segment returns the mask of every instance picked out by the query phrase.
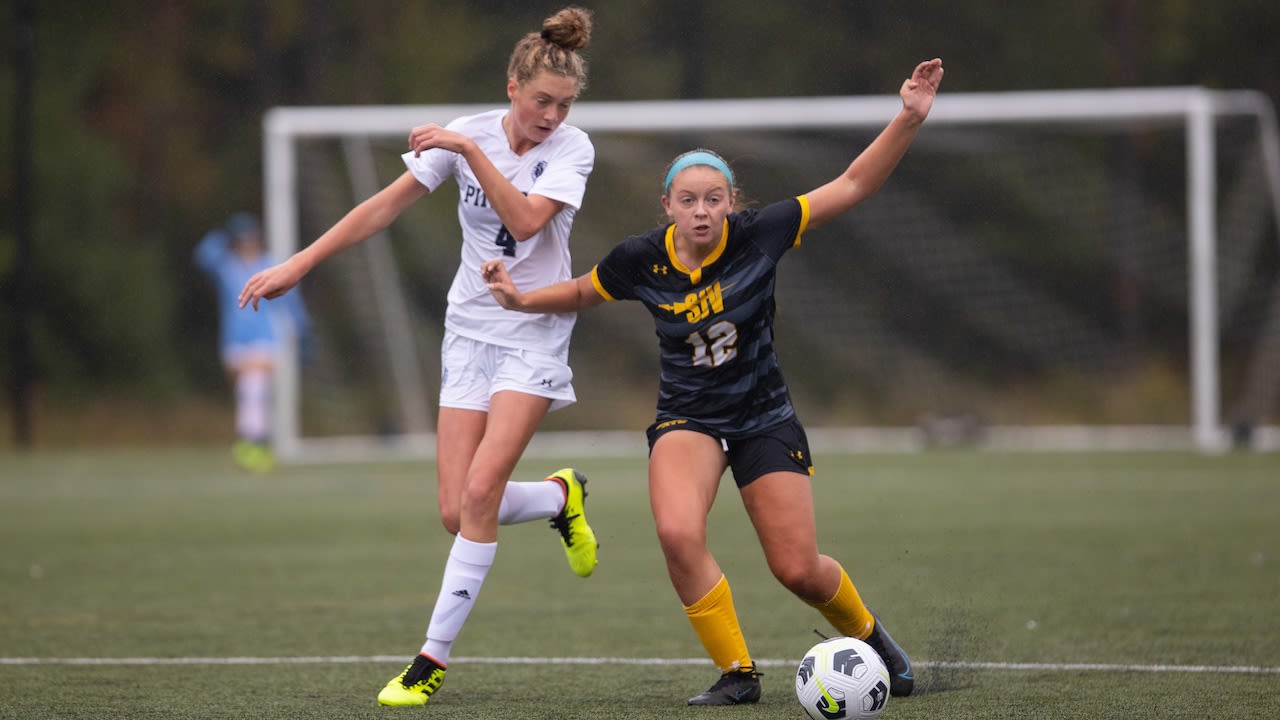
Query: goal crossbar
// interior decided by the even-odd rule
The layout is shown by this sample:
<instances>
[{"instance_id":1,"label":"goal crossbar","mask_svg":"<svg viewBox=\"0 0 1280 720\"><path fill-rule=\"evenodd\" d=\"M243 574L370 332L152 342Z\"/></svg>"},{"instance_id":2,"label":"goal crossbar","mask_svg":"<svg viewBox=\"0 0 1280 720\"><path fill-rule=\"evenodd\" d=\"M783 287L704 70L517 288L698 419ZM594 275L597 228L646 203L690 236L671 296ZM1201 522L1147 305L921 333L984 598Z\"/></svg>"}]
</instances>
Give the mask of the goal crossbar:
<instances>
[{"instance_id":1,"label":"goal crossbar","mask_svg":"<svg viewBox=\"0 0 1280 720\"><path fill-rule=\"evenodd\" d=\"M928 120L929 126L989 123L1089 124L1100 125L1166 121L1184 125L1186 138L1190 366L1192 383L1189 436L1194 447L1204 452L1219 452L1230 444L1221 420L1216 279L1216 119L1226 117L1251 117L1257 121L1272 214L1280 230L1280 140L1273 105L1264 94L1251 90L1215 90L1199 87L1165 87L943 94L938 98ZM583 101L574 104L571 123L588 132L641 132L653 134L708 130L822 129L879 127L890 121L902 103L896 95L657 101ZM298 219L292 209L297 190L296 145L298 139L404 135L413 127L492 109L491 104L447 104L439 105L276 107L264 116L264 215L272 253L279 258L291 255L299 246ZM286 343L285 356L277 366L274 431L282 458L299 457L299 380L296 370L296 348Z\"/></svg>"}]
</instances>

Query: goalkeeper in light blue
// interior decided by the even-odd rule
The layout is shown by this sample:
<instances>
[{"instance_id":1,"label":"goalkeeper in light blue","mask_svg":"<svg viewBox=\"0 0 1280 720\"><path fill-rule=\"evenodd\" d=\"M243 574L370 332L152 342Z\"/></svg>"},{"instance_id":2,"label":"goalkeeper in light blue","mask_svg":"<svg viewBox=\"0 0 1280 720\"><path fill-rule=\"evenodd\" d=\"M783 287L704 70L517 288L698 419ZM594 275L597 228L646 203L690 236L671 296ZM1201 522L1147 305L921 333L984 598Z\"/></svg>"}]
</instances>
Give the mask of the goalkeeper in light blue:
<instances>
[{"instance_id":1,"label":"goalkeeper in light blue","mask_svg":"<svg viewBox=\"0 0 1280 720\"><path fill-rule=\"evenodd\" d=\"M236 438L232 455L243 468L259 472L269 470L275 462L270 444L272 380L281 342L293 335L309 346L311 331L310 319L299 293L290 294L259 314L239 309L238 295L245 282L255 273L273 264L273 259L266 254L261 226L251 214L240 212L230 215L224 227L209 231L197 246L194 257L195 263L214 283L218 308L220 357L234 390Z\"/></svg>"}]
</instances>

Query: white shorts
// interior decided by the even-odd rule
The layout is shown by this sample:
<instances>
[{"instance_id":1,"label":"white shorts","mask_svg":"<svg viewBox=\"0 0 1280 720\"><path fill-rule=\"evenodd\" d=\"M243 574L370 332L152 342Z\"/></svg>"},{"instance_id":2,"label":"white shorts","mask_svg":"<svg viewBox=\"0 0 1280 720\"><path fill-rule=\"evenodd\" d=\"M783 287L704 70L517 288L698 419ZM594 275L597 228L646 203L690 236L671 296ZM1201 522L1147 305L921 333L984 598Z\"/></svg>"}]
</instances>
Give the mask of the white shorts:
<instances>
[{"instance_id":1,"label":"white shorts","mask_svg":"<svg viewBox=\"0 0 1280 720\"><path fill-rule=\"evenodd\" d=\"M553 400L549 410L560 409L576 402L576 395L571 384L572 374L566 358L540 352L499 346L479 341L446 330L442 345L442 374L439 406L443 407L487 411L492 394L501 391L515 391Z\"/></svg>"}]
</instances>

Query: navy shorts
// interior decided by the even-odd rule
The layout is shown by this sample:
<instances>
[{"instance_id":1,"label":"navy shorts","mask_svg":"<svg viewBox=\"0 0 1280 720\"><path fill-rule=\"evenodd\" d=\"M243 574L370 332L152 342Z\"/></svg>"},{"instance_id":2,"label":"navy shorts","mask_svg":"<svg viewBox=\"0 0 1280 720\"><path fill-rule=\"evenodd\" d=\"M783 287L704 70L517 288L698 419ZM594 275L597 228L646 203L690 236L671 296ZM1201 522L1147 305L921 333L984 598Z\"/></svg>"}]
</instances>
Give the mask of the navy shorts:
<instances>
[{"instance_id":1,"label":"navy shorts","mask_svg":"<svg viewBox=\"0 0 1280 720\"><path fill-rule=\"evenodd\" d=\"M650 452L659 437L674 430L687 430L701 433L717 439L725 453L737 487L742 488L761 476L772 472L783 471L812 475L813 467L806 434L798 419L794 418L754 435L726 438L693 420L673 420L654 423L646 431Z\"/></svg>"}]
</instances>

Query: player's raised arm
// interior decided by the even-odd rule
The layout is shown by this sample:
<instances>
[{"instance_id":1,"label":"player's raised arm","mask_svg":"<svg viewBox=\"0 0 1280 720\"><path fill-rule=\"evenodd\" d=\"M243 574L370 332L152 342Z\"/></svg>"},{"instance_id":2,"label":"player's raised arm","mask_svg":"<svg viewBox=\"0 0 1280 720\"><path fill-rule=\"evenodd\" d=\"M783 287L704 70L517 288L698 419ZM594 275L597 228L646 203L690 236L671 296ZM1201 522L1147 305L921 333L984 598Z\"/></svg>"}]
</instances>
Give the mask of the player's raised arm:
<instances>
[{"instance_id":1,"label":"player's raised arm","mask_svg":"<svg viewBox=\"0 0 1280 720\"><path fill-rule=\"evenodd\" d=\"M495 259L482 264L481 271L491 293L504 309L533 313L558 313L571 312L596 306L604 302L604 298L595 290L589 274L526 292L521 292L514 284L503 262Z\"/></svg>"},{"instance_id":2,"label":"player's raised arm","mask_svg":"<svg viewBox=\"0 0 1280 720\"><path fill-rule=\"evenodd\" d=\"M876 192L890 175L909 147L930 111L944 73L941 59L937 58L917 64L910 78L904 81L900 89L903 105L900 111L874 141L858 155L842 175L809 193L810 217L809 228L819 227L855 206Z\"/></svg>"},{"instance_id":3,"label":"player's raised arm","mask_svg":"<svg viewBox=\"0 0 1280 720\"><path fill-rule=\"evenodd\" d=\"M427 193L427 188L420 184L411 173L406 172L385 188L355 207L332 227L313 242L281 263L256 273L247 281L238 298L241 309L250 303L256 311L261 300L278 298L296 285L302 277L323 260L384 230L413 202Z\"/></svg>"}]
</instances>

